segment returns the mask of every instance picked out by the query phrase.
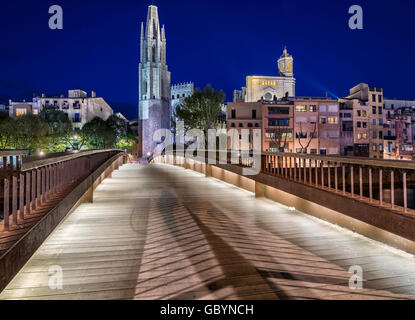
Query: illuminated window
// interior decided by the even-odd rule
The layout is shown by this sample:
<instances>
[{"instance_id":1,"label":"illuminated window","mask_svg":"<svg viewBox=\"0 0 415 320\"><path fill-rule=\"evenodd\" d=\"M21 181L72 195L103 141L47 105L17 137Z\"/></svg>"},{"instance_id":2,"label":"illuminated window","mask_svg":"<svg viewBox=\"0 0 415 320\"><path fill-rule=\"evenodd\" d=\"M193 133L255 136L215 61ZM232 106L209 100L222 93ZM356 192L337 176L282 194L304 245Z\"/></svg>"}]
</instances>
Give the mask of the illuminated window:
<instances>
[{"instance_id":1,"label":"illuminated window","mask_svg":"<svg viewBox=\"0 0 415 320\"><path fill-rule=\"evenodd\" d=\"M317 106L315 105L310 105L309 107L309 111L312 112L316 112L317 110Z\"/></svg>"},{"instance_id":2,"label":"illuminated window","mask_svg":"<svg viewBox=\"0 0 415 320\"><path fill-rule=\"evenodd\" d=\"M290 72L290 66L291 65L287 64L287 72Z\"/></svg>"},{"instance_id":3,"label":"illuminated window","mask_svg":"<svg viewBox=\"0 0 415 320\"><path fill-rule=\"evenodd\" d=\"M33 115L38 115L39 114L39 110L37 109L33 109L32 112Z\"/></svg>"},{"instance_id":4,"label":"illuminated window","mask_svg":"<svg viewBox=\"0 0 415 320\"><path fill-rule=\"evenodd\" d=\"M17 117L22 116L27 114L27 109L23 108L17 108L16 111L16 115Z\"/></svg>"},{"instance_id":5,"label":"illuminated window","mask_svg":"<svg viewBox=\"0 0 415 320\"><path fill-rule=\"evenodd\" d=\"M307 112L307 110L306 106L297 105L296 108L296 112Z\"/></svg>"},{"instance_id":6,"label":"illuminated window","mask_svg":"<svg viewBox=\"0 0 415 320\"><path fill-rule=\"evenodd\" d=\"M320 117L320 124L326 124L327 122L327 118L325 117Z\"/></svg>"},{"instance_id":7,"label":"illuminated window","mask_svg":"<svg viewBox=\"0 0 415 320\"><path fill-rule=\"evenodd\" d=\"M367 139L367 133L363 133L363 136L362 134L363 139Z\"/></svg>"},{"instance_id":8,"label":"illuminated window","mask_svg":"<svg viewBox=\"0 0 415 320\"><path fill-rule=\"evenodd\" d=\"M337 124L338 122L338 118L336 117L329 117L328 119L328 123L331 124Z\"/></svg>"},{"instance_id":9,"label":"illuminated window","mask_svg":"<svg viewBox=\"0 0 415 320\"><path fill-rule=\"evenodd\" d=\"M360 133L359 132L357 136L358 140L361 140L362 138L362 134Z\"/></svg>"}]
</instances>

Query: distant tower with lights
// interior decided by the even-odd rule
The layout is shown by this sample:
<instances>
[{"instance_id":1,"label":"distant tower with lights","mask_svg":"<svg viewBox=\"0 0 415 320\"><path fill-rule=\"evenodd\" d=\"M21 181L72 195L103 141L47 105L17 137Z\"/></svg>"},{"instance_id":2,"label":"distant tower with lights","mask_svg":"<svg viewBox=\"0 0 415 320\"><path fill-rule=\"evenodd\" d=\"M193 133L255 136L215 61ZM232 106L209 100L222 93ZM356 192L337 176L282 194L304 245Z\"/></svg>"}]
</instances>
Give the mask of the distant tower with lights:
<instances>
[{"instance_id":1,"label":"distant tower with lights","mask_svg":"<svg viewBox=\"0 0 415 320\"><path fill-rule=\"evenodd\" d=\"M170 88L171 76L166 63L166 39L164 26L160 28L158 16L158 10L156 6L152 5L148 8L147 24L144 30L144 23L141 24L140 55L139 74L139 113L142 124L142 132L141 136L142 144L142 156L145 157L152 154L160 141L153 141L153 136L156 131L160 129L169 129L171 116L171 103Z\"/></svg>"}]
</instances>

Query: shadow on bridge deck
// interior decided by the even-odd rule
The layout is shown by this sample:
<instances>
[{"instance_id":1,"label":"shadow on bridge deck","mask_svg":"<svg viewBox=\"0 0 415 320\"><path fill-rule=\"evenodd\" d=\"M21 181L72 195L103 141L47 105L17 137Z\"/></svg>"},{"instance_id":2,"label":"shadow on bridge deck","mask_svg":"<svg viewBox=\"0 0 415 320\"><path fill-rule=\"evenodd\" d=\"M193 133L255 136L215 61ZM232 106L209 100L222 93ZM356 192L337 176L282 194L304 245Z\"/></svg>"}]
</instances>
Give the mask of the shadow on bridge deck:
<instances>
[{"instance_id":1,"label":"shadow on bridge deck","mask_svg":"<svg viewBox=\"0 0 415 320\"><path fill-rule=\"evenodd\" d=\"M251 193L182 168L164 165L125 165L97 188L94 195L94 204L82 204L58 227L0 296L1 299L382 299L415 297L415 260L411 257L298 212L291 212L285 207L269 200L257 199ZM349 290L349 266L359 265L363 268L364 290ZM49 287L50 277L48 273L51 266L61 267L63 274L63 289L53 290Z\"/></svg>"}]
</instances>

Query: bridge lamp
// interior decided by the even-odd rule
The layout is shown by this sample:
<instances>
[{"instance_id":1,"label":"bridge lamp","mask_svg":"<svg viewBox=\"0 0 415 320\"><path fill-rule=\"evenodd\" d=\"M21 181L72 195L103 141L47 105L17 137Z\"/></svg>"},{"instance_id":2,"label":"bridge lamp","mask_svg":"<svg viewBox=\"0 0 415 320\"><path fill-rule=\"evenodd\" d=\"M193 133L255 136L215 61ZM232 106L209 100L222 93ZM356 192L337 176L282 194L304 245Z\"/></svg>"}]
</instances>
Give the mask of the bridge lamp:
<instances>
[{"instance_id":1,"label":"bridge lamp","mask_svg":"<svg viewBox=\"0 0 415 320\"><path fill-rule=\"evenodd\" d=\"M151 157L152 153L150 152L148 152L147 155L147 157Z\"/></svg>"},{"instance_id":2,"label":"bridge lamp","mask_svg":"<svg viewBox=\"0 0 415 320\"><path fill-rule=\"evenodd\" d=\"M287 209L291 212L295 212L296 210L296 208L294 207L290 207Z\"/></svg>"}]
</instances>

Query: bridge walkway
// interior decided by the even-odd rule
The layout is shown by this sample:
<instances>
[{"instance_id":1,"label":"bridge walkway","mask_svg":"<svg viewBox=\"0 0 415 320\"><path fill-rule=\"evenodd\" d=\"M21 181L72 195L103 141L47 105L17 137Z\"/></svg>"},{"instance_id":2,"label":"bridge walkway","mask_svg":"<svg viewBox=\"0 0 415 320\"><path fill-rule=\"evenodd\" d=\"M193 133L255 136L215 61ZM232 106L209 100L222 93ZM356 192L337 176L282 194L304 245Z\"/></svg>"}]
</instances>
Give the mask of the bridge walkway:
<instances>
[{"instance_id":1,"label":"bridge walkway","mask_svg":"<svg viewBox=\"0 0 415 320\"><path fill-rule=\"evenodd\" d=\"M299 212L292 212L286 207L269 200L255 198L251 193L189 170L166 165L124 165L97 188L94 194L94 203L81 205L62 222L0 295L0 299L235 299L403 299L415 297L415 258L411 256ZM362 267L364 281L362 290L349 289L349 268L356 265ZM57 272L62 269L62 288L55 289Z\"/></svg>"}]
</instances>

